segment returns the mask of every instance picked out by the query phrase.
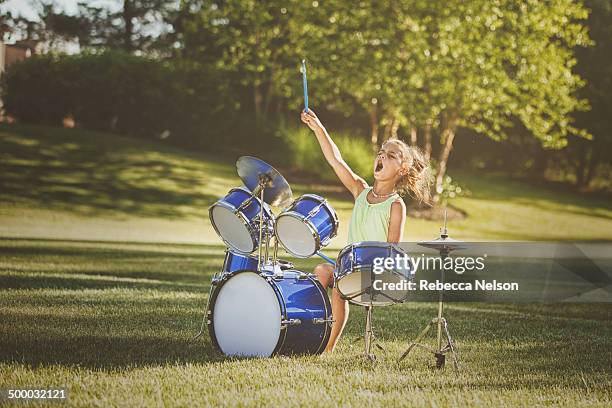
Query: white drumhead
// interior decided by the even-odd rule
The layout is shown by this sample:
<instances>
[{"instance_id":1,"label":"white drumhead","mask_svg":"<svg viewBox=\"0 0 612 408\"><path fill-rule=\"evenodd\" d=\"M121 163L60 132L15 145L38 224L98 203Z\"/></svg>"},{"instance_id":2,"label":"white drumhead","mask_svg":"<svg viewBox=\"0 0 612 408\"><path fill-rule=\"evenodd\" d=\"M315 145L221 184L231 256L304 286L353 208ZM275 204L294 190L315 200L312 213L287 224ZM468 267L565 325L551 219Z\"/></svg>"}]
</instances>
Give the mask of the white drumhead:
<instances>
[{"instance_id":1,"label":"white drumhead","mask_svg":"<svg viewBox=\"0 0 612 408\"><path fill-rule=\"evenodd\" d=\"M362 276L360 272L353 272L340 278L337 282L337 287L341 294L347 297L352 297L356 294L362 291ZM360 302L363 295L360 295L356 297L353 299Z\"/></svg>"},{"instance_id":2,"label":"white drumhead","mask_svg":"<svg viewBox=\"0 0 612 408\"><path fill-rule=\"evenodd\" d=\"M211 217L214 224L218 232L226 243L227 243L233 248L241 252L250 253L254 250L253 239L242 219L237 216L230 209L217 205L213 207Z\"/></svg>"},{"instance_id":3,"label":"white drumhead","mask_svg":"<svg viewBox=\"0 0 612 408\"><path fill-rule=\"evenodd\" d=\"M278 237L281 243L288 251L297 256L308 257L316 253L316 241L311 230L306 223L302 220L292 216L285 215L285 216L282 215L277 218L276 225L276 229Z\"/></svg>"},{"instance_id":4,"label":"white drumhead","mask_svg":"<svg viewBox=\"0 0 612 408\"><path fill-rule=\"evenodd\" d=\"M213 323L216 340L224 354L229 355L266 357L271 355L278 343L281 327L281 309L276 295L273 289L266 280L254 272L241 272L230 278L222 285L214 304Z\"/></svg>"},{"instance_id":5,"label":"white drumhead","mask_svg":"<svg viewBox=\"0 0 612 408\"><path fill-rule=\"evenodd\" d=\"M355 271L338 279L337 285L339 292L346 297L351 298L351 301L358 304L365 304L382 305L391 304L395 301L403 301L407 294L408 290L401 289L388 290L390 289L378 290L373 302L369 293L365 293L355 296L358 293L362 292L365 288L370 286L372 278L371 271L365 271ZM404 276L386 271L381 274L373 274L374 279L380 281L379 287L384 288L383 284L388 283L398 284L406 279Z\"/></svg>"}]
</instances>

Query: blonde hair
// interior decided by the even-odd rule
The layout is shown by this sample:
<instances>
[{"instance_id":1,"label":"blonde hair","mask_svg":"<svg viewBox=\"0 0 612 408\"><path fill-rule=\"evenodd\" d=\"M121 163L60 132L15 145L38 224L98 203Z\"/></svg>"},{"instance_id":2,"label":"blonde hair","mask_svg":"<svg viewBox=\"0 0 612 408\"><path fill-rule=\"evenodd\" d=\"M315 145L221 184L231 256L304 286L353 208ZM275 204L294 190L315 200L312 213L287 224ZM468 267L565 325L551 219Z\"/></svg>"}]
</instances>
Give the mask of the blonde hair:
<instances>
[{"instance_id":1,"label":"blonde hair","mask_svg":"<svg viewBox=\"0 0 612 408\"><path fill-rule=\"evenodd\" d=\"M390 139L384 143L394 143L399 146L402 153L402 163L408 163L407 169L407 173L401 176L395 186L400 196L404 197L409 196L421 203L430 204L431 198L431 172L429 160L427 160L421 149L415 146L410 146L401 140L397 139Z\"/></svg>"}]
</instances>

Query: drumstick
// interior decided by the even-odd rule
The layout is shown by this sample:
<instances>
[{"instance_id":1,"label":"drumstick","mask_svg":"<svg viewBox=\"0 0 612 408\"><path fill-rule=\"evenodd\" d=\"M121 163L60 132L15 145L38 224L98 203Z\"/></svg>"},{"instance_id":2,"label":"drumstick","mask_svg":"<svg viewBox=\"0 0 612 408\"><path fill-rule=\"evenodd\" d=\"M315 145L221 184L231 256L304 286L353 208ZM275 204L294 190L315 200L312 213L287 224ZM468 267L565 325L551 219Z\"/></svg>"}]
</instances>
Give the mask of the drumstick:
<instances>
[{"instance_id":1,"label":"drumstick","mask_svg":"<svg viewBox=\"0 0 612 408\"><path fill-rule=\"evenodd\" d=\"M307 81L307 77L305 59L303 59L301 68L303 80L304 103L304 111L308 113L308 94Z\"/></svg>"},{"instance_id":2,"label":"drumstick","mask_svg":"<svg viewBox=\"0 0 612 408\"><path fill-rule=\"evenodd\" d=\"M316 253L318 256L330 263L334 266L336 265L336 262L331 258L325 255L320 251Z\"/></svg>"}]
</instances>

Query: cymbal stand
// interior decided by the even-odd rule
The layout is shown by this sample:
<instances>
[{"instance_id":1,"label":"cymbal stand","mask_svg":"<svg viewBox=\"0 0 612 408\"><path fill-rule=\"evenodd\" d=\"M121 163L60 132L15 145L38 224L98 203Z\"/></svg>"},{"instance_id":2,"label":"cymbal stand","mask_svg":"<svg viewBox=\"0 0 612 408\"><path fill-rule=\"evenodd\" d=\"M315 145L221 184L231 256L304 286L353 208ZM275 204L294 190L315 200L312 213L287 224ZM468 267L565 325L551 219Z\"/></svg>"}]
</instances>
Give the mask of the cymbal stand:
<instances>
[{"instance_id":1,"label":"cymbal stand","mask_svg":"<svg viewBox=\"0 0 612 408\"><path fill-rule=\"evenodd\" d=\"M259 195L260 201L259 228L258 255L258 265L257 270L260 271L262 270L262 257L261 250L263 242L263 224L264 220L263 216L264 204L264 194L265 188L271 183L271 178L266 174L259 174L259 180L258 185L253 192L253 196ZM268 248L268 243L266 243L266 249L265 255L267 258Z\"/></svg>"},{"instance_id":2,"label":"cymbal stand","mask_svg":"<svg viewBox=\"0 0 612 408\"><path fill-rule=\"evenodd\" d=\"M450 353L453 360L454 369L459 370L458 354L455 343L449 332L447 320L443 316L443 297L444 291L440 289L438 299L438 313L436 317L431 320L408 347L398 360L400 363L416 347L424 349L434 354L436 361L436 368L442 369L445 364L446 354ZM453 249L461 249L458 245L452 243L450 239L446 245L444 243L448 238L446 226L446 211L445 213L444 227L438 240L435 246L423 244L423 246L433 247L437 247L441 258L441 265L443 265L445 260ZM434 326L437 328L437 338L436 349L421 343L422 340ZM444 267L440 272L442 286L444 283ZM446 345L442 346L443 338L442 338L443 333L446 340Z\"/></svg>"},{"instance_id":3,"label":"cymbal stand","mask_svg":"<svg viewBox=\"0 0 612 408\"><path fill-rule=\"evenodd\" d=\"M269 176L265 174L261 174L259 177L259 185L252 194L253 197L259 194L260 198L259 231L258 256L258 265L257 270L262 271L262 260L261 249L263 242L263 208L264 202L263 200L265 187L269 184L271 180ZM219 275L216 271L211 281L211 285L205 309L203 318L199 332L191 340L195 340L202 335L208 319L210 312L209 308L210 304L210 299L215 288L219 280ZM265 250L265 256L267 261L269 243L266 241ZM269 234L266 231L266 240Z\"/></svg>"}]
</instances>

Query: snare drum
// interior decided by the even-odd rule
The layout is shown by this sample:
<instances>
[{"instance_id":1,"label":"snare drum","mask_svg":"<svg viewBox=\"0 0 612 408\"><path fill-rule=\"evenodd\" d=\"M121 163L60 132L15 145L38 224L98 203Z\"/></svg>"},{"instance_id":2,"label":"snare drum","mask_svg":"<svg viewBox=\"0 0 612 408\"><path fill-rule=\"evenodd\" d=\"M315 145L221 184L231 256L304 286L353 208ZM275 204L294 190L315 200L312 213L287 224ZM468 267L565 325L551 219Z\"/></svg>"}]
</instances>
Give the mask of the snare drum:
<instances>
[{"instance_id":1,"label":"snare drum","mask_svg":"<svg viewBox=\"0 0 612 408\"><path fill-rule=\"evenodd\" d=\"M211 295L208 323L209 333L215 347L228 356L253 356L266 357L277 354L318 354L324 350L328 342L331 329L331 309L327 293L313 276L294 270L288 270L273 276L258 273L254 271L240 271L227 274L223 277Z\"/></svg>"},{"instance_id":2,"label":"snare drum","mask_svg":"<svg viewBox=\"0 0 612 408\"><path fill-rule=\"evenodd\" d=\"M408 297L408 288L399 289L397 284L403 281L411 281L414 277L414 270L413 266L404 250L395 244L380 242L358 242L345 247L339 254L334 274L336 285L342 297L352 303L365 306L369 305L381 306L404 302ZM379 261L374 261L375 258L385 259L390 258L396 260L398 256L403 260L399 262L394 262L393 268L386 268L382 265L378 264L383 269L382 273L374 273L374 263ZM375 279L380 281L374 286Z\"/></svg>"},{"instance_id":3,"label":"snare drum","mask_svg":"<svg viewBox=\"0 0 612 408\"><path fill-rule=\"evenodd\" d=\"M338 218L336 212L324 198L313 194L306 194L296 200L277 217L274 228L276 236L279 241L288 252L300 258L307 258L315 254L329 243L332 238L336 236L338 229Z\"/></svg>"},{"instance_id":4,"label":"snare drum","mask_svg":"<svg viewBox=\"0 0 612 408\"><path fill-rule=\"evenodd\" d=\"M251 192L245 188L240 187L232 189L225 197L223 197L210 207L209 212L211 223L217 233L226 244L233 249L241 253L248 254L252 253L259 246L260 217L259 217L262 204L259 198L252 196ZM264 229L271 229L274 218L269 206L263 202L263 223Z\"/></svg>"}]
</instances>

